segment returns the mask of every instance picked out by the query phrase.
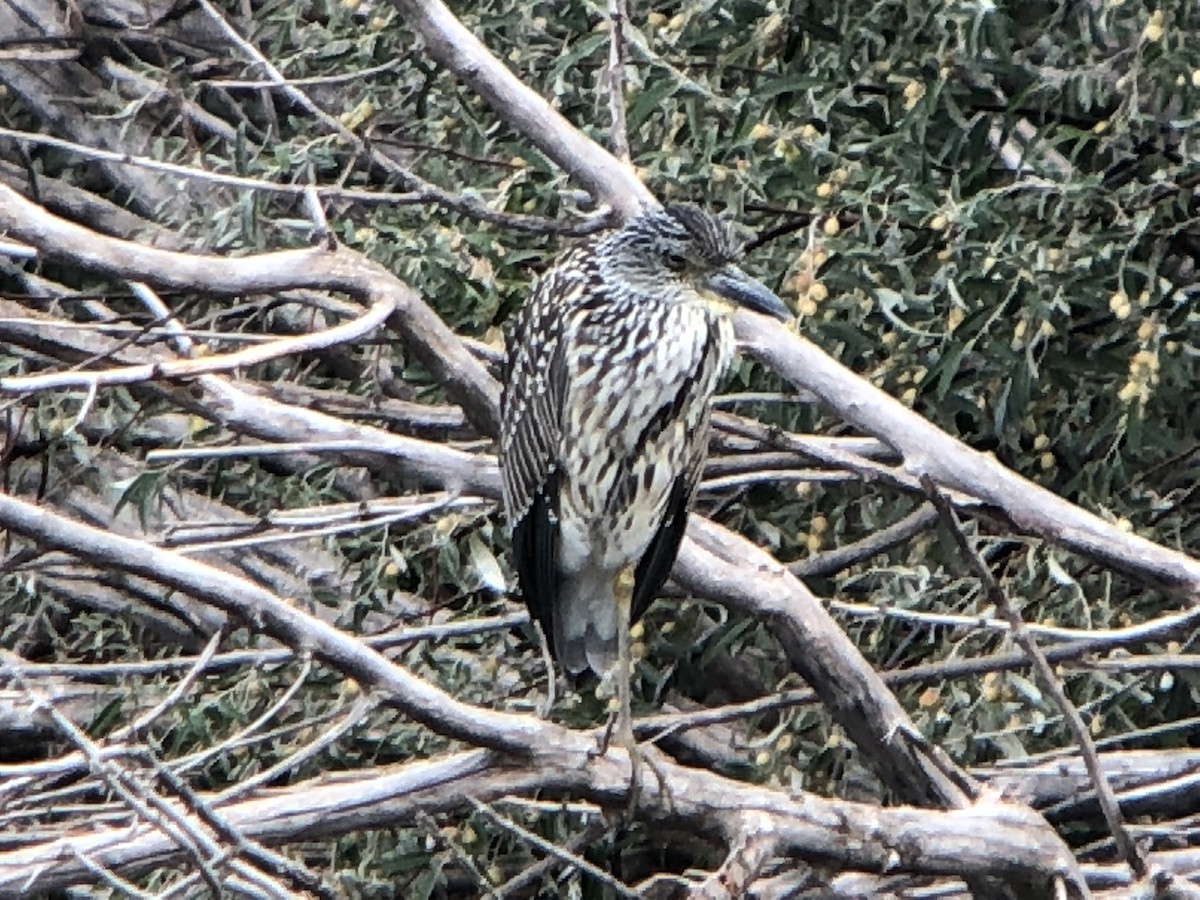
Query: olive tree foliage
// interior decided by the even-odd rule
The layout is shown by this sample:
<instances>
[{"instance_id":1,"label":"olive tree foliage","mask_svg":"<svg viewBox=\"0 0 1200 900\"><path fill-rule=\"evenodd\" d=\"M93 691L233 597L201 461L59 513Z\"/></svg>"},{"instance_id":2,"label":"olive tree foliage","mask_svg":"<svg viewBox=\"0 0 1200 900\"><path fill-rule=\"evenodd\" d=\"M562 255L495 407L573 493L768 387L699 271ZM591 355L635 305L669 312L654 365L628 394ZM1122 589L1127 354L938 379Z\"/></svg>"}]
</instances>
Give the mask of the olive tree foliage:
<instances>
[{"instance_id":1,"label":"olive tree foliage","mask_svg":"<svg viewBox=\"0 0 1200 900\"><path fill-rule=\"evenodd\" d=\"M1193 4L746 0L728 3L311 2L111 4L8 0L0 5L0 416L0 897L81 886L108 896L900 896L936 885L948 895L1019 896L1140 887L1188 897L1197 891L1197 663L1200 419L1194 410L1200 9ZM635 632L637 728L653 764L631 792L629 758L604 740L609 698L592 683L557 688L514 588L492 445L505 325L556 252L656 201L700 202L733 220L748 239L745 267L779 292L797 313L786 327L740 318L741 355L719 400L709 468L672 585Z\"/></svg>"}]
</instances>

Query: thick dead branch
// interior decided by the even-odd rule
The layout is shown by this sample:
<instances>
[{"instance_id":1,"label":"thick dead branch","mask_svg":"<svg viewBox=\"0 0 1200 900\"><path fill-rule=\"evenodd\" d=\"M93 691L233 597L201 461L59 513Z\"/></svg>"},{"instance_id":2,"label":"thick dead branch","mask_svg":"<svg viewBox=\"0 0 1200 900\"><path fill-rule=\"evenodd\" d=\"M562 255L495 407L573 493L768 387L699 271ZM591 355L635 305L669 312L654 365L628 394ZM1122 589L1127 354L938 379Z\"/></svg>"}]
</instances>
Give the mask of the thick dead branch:
<instances>
[{"instance_id":1,"label":"thick dead branch","mask_svg":"<svg viewBox=\"0 0 1200 900\"><path fill-rule=\"evenodd\" d=\"M382 324L395 310L395 296L381 298L357 319L322 331L293 338L279 338L266 343L253 345L238 351L195 359L169 360L114 369L51 373L0 378L0 393L22 393L78 387L95 387L134 383L159 379L172 380L191 378L199 375L233 371L287 355L312 351L360 338Z\"/></svg>"},{"instance_id":2,"label":"thick dead branch","mask_svg":"<svg viewBox=\"0 0 1200 900\"><path fill-rule=\"evenodd\" d=\"M293 647L305 647L366 687L386 690L387 701L437 732L485 746L520 754L536 743L541 723L519 716L471 707L418 678L334 627L288 604L256 584L168 550L80 524L16 498L0 495L0 523L44 546L62 550L91 563L125 570L181 591L229 613Z\"/></svg>"},{"instance_id":3,"label":"thick dead branch","mask_svg":"<svg viewBox=\"0 0 1200 900\"><path fill-rule=\"evenodd\" d=\"M624 217L632 216L643 206L658 204L630 167L624 165L573 127L544 99L521 81L491 54L471 32L467 30L440 0L391 0L410 26L423 37L428 55L452 72L488 102L498 115L526 136L544 153L581 184L600 202L607 204Z\"/></svg>"},{"instance_id":4,"label":"thick dead branch","mask_svg":"<svg viewBox=\"0 0 1200 900\"><path fill-rule=\"evenodd\" d=\"M639 803L639 814L668 824L685 825L720 840L736 840L746 822L753 819L757 833L774 838L780 852L866 871L908 871L931 875L996 874L1005 879L1037 877L1046 891L1055 880L1071 879L1072 858L1040 839L1041 820L1021 807L996 802L953 812L877 807L871 805L786 794L734 782L715 774L685 768L663 760L663 774L672 791L671 803L659 795L651 774ZM362 829L412 823L420 816L457 811L476 801L494 803L510 796L531 796L536 792L570 793L616 808L625 802L628 762L594 756L594 747L587 738L565 745L539 744L535 761L526 767L506 764L490 751L476 750L384 770L333 776L263 793L257 798L231 803L208 801L224 821L248 838L269 845L326 837ZM12 896L22 885L46 890L88 880L90 875L83 858L127 876L183 858L181 849L155 828L140 825L66 835L53 842L32 838L25 846L0 853L0 896ZM176 815L200 829L194 815L180 804Z\"/></svg>"},{"instance_id":5,"label":"thick dead branch","mask_svg":"<svg viewBox=\"0 0 1200 900\"><path fill-rule=\"evenodd\" d=\"M494 380L416 293L360 254L345 247L320 247L237 258L173 253L103 236L54 216L0 184L0 225L11 237L34 245L45 258L69 261L90 270L159 287L210 292L217 294L267 293L297 288L315 288L344 291L369 303L388 301L397 309L388 321L390 326L402 334L415 353L485 432L495 433L499 390Z\"/></svg>"},{"instance_id":6,"label":"thick dead branch","mask_svg":"<svg viewBox=\"0 0 1200 900\"><path fill-rule=\"evenodd\" d=\"M1115 566L1138 577L1181 589L1192 596L1200 595L1200 561L1124 531L1005 468L995 458L967 447L832 359L809 342L755 314L739 313L735 319L739 336L748 343L751 353L792 383L811 391L847 422L889 444L902 455L904 471L915 478L928 474L937 484L977 498L1004 515L1020 529Z\"/></svg>"}]
</instances>

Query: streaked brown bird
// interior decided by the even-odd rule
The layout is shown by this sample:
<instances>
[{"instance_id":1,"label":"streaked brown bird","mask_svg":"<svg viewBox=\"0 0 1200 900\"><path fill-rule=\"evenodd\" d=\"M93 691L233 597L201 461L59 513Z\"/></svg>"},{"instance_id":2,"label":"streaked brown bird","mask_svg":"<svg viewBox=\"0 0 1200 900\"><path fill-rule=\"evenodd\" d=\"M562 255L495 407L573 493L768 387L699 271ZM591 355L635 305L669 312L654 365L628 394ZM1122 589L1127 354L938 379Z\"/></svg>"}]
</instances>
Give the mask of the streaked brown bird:
<instances>
[{"instance_id":1,"label":"streaked brown bird","mask_svg":"<svg viewBox=\"0 0 1200 900\"><path fill-rule=\"evenodd\" d=\"M512 529L515 564L523 597L561 666L573 676L589 669L614 678L620 705L616 735L633 756L635 748L630 710L630 625L642 616L669 575L685 530L687 514L706 458L711 398L733 355L735 343L729 315L738 305L786 320L789 313L779 297L737 267L742 249L723 222L696 206L676 205L644 212L623 227L564 252L536 284L509 336L501 406L500 461L505 509Z\"/></svg>"}]
</instances>

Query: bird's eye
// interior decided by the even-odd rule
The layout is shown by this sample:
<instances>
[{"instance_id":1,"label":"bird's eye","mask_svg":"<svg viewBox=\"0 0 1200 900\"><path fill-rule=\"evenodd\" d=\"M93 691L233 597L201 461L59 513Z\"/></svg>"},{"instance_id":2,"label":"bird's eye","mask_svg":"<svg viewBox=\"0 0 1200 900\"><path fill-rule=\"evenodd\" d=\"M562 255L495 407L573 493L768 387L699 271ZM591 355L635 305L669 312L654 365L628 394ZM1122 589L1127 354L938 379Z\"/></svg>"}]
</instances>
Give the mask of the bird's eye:
<instances>
[{"instance_id":1,"label":"bird's eye","mask_svg":"<svg viewBox=\"0 0 1200 900\"><path fill-rule=\"evenodd\" d=\"M686 267L687 261L685 257L678 254L669 253L665 255L664 260L667 267L673 271L680 272Z\"/></svg>"}]
</instances>

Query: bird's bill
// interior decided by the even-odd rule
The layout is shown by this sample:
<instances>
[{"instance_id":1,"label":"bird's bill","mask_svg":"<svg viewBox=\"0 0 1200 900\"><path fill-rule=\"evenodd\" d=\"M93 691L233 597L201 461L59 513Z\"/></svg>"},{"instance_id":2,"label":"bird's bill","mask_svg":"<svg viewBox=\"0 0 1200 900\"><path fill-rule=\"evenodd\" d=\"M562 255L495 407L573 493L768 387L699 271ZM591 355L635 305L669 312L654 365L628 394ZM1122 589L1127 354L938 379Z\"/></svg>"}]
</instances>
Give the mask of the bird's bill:
<instances>
[{"instance_id":1,"label":"bird's bill","mask_svg":"<svg viewBox=\"0 0 1200 900\"><path fill-rule=\"evenodd\" d=\"M710 276L707 280L706 287L722 298L738 306L785 321L791 318L791 313L781 299L772 291L760 282L748 275L737 266L730 265Z\"/></svg>"}]
</instances>

